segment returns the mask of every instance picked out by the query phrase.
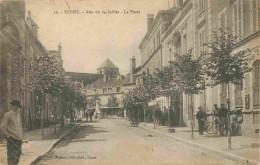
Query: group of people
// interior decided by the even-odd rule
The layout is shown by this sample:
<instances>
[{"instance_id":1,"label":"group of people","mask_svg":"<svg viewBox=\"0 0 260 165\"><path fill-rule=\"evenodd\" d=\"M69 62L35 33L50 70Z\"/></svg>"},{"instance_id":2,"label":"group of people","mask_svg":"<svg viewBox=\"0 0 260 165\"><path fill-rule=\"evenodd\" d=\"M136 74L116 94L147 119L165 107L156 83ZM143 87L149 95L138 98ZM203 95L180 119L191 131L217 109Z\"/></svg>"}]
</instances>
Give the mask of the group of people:
<instances>
[{"instance_id":1,"label":"group of people","mask_svg":"<svg viewBox=\"0 0 260 165\"><path fill-rule=\"evenodd\" d=\"M216 130L221 134L219 135L223 136L227 135L228 129L228 111L226 107L225 109L225 104L221 104L221 106L222 107L218 108L217 104L214 104L214 109L213 113L215 120ZM198 121L199 131L199 135L203 135L204 129L204 125L207 118L207 116L206 112L203 111L202 107L198 107L199 111L197 112L196 117Z\"/></svg>"},{"instance_id":2,"label":"group of people","mask_svg":"<svg viewBox=\"0 0 260 165\"><path fill-rule=\"evenodd\" d=\"M85 114L86 118L86 122L88 122L88 118L90 118L90 122L92 122L92 118L94 115L95 110L93 109L94 110L88 109Z\"/></svg>"}]
</instances>

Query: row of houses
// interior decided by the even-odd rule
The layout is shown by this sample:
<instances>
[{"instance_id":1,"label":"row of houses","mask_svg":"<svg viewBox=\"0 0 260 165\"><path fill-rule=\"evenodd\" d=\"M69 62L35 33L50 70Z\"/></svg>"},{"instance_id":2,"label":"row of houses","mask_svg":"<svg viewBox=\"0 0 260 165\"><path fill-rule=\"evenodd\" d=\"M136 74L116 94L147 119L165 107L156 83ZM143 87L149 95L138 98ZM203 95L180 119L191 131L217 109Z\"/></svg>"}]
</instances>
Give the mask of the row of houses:
<instances>
[{"instance_id":1,"label":"row of houses","mask_svg":"<svg viewBox=\"0 0 260 165\"><path fill-rule=\"evenodd\" d=\"M11 100L15 99L20 101L23 107L21 110L21 120L24 128L35 128L41 117L41 108L43 111L44 119L50 119L54 115L54 110L51 106L51 102L54 98L48 95L44 96L41 93L27 87L29 80L28 66L36 59L45 54L50 54L55 57L55 59L61 69L60 75L64 73L62 55L62 47L60 43L58 46L58 50L47 50L38 38L38 26L32 19L30 10L26 15L25 6L25 2L21 1L2 1L0 4L0 121L9 108ZM61 106L56 106L55 112L56 114L61 114ZM55 98L58 104L60 105L60 98Z\"/></svg>"},{"instance_id":2,"label":"row of houses","mask_svg":"<svg viewBox=\"0 0 260 165\"><path fill-rule=\"evenodd\" d=\"M203 45L213 40L213 31L218 32L219 28L231 28L234 36L238 36L238 41L233 50L235 52L246 49L250 49L251 60L249 65L254 69L245 75L243 81L243 85L231 85L231 111L237 107L243 107L243 115L244 119L242 127L244 135L259 136L255 133L259 131L260 91L260 56L259 52L260 48L260 1L256 0L174 0L173 6L167 10L160 10L155 17L152 13L147 15L147 32L139 46L141 59L141 63L140 70L135 73L136 81L137 85L142 83L142 75L145 73L154 73L156 68L162 69L163 67L168 65L170 61L174 60L174 54L185 54L189 49L193 49L193 54L194 58L198 58L202 51L210 51ZM208 113L212 112L214 104L227 104L227 85L222 84L211 88L209 87L200 94L193 96L195 111L197 111L197 107L202 106ZM179 97L171 100L171 104L177 113L179 120L177 125L183 125L190 126L191 114L191 97L179 92ZM156 100L162 110L164 106L168 108L167 101L168 98L161 97Z\"/></svg>"}]
</instances>

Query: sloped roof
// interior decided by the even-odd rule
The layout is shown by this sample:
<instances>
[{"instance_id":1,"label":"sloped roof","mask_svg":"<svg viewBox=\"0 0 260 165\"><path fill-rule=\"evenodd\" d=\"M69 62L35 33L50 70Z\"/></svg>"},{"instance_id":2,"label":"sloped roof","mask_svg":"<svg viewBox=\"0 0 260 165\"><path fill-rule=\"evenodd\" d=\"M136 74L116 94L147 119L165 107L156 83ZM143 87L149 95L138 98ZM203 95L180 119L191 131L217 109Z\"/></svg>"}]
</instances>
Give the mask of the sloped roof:
<instances>
[{"instance_id":1,"label":"sloped roof","mask_svg":"<svg viewBox=\"0 0 260 165\"><path fill-rule=\"evenodd\" d=\"M110 59L107 58L103 63L98 69L107 68L119 68L115 66Z\"/></svg>"},{"instance_id":2,"label":"sloped roof","mask_svg":"<svg viewBox=\"0 0 260 165\"><path fill-rule=\"evenodd\" d=\"M105 87L116 87L120 85L121 83L122 85L122 81L119 79L113 79L105 81L101 78L102 79L99 79L94 82L93 83L93 88L98 89L103 89ZM92 84L88 84L87 87L87 89L92 89Z\"/></svg>"},{"instance_id":3,"label":"sloped roof","mask_svg":"<svg viewBox=\"0 0 260 165\"><path fill-rule=\"evenodd\" d=\"M83 81L84 85L90 84L91 83L97 80L103 76L99 74L87 73L71 72L65 72L65 76L71 77L70 78L74 81L79 81L79 82Z\"/></svg>"}]
</instances>

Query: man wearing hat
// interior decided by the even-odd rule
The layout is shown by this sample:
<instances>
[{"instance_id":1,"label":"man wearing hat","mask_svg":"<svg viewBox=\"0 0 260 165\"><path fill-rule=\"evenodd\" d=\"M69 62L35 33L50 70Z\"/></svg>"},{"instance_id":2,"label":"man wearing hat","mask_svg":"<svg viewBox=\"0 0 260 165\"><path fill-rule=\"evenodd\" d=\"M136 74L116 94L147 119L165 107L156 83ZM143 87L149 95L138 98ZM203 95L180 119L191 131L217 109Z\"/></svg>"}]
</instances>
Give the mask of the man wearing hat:
<instances>
[{"instance_id":1,"label":"man wearing hat","mask_svg":"<svg viewBox=\"0 0 260 165\"><path fill-rule=\"evenodd\" d=\"M14 100L10 103L11 105L11 107L9 111L5 114L1 124L0 127L0 131L3 136L7 139L7 153L8 165L16 165L19 163L19 159L22 152L22 147L21 149L22 141L22 125L21 125L19 109L20 108L22 107L19 101L18 100Z\"/></svg>"}]
</instances>

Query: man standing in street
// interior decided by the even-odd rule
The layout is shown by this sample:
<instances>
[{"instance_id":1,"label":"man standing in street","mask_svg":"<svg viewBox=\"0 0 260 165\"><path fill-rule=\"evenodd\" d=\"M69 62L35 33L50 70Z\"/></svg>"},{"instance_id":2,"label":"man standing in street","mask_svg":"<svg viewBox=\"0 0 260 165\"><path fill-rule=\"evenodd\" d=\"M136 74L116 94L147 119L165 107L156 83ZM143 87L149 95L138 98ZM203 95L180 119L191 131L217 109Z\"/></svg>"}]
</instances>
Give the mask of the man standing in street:
<instances>
[{"instance_id":1,"label":"man standing in street","mask_svg":"<svg viewBox=\"0 0 260 165\"><path fill-rule=\"evenodd\" d=\"M207 116L206 114L202 109L202 107L198 107L199 110L196 115L196 119L198 120L199 131L199 135L203 135L205 121Z\"/></svg>"},{"instance_id":2,"label":"man standing in street","mask_svg":"<svg viewBox=\"0 0 260 165\"><path fill-rule=\"evenodd\" d=\"M213 110L213 114L215 119L214 123L215 121L215 128L217 132L220 132L220 128L219 124L220 126L219 117L219 109L217 105L218 104L214 104L214 106L215 110Z\"/></svg>"},{"instance_id":3,"label":"man standing in street","mask_svg":"<svg viewBox=\"0 0 260 165\"><path fill-rule=\"evenodd\" d=\"M22 107L19 101L18 100L14 100L10 103L11 105L11 107L9 111L5 114L0 127L1 133L7 140L7 153L8 165L16 165L19 163L19 159L22 152L22 147L21 149L22 141L22 125L21 125L19 109L20 108Z\"/></svg>"},{"instance_id":4,"label":"man standing in street","mask_svg":"<svg viewBox=\"0 0 260 165\"><path fill-rule=\"evenodd\" d=\"M220 125L220 135L224 136L225 134L224 135L224 130L226 131L226 135L228 131L228 127L227 114L228 110L225 108L225 104L221 104L221 107L219 111Z\"/></svg>"}]
</instances>

